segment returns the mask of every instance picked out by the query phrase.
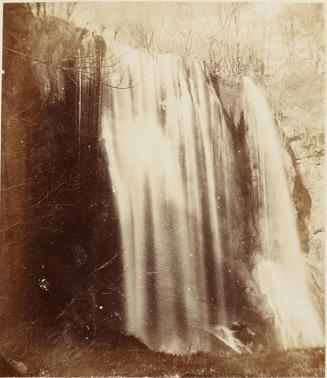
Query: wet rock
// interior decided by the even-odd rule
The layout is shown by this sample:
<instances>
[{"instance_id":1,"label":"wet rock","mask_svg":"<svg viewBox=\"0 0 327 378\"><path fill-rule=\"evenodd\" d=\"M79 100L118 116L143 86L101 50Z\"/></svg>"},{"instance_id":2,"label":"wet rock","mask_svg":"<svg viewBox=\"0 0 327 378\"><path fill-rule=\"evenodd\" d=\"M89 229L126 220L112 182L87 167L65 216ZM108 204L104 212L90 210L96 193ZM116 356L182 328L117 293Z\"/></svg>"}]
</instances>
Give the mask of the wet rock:
<instances>
[{"instance_id":1,"label":"wet rock","mask_svg":"<svg viewBox=\"0 0 327 378\"><path fill-rule=\"evenodd\" d=\"M3 377L15 377L24 376L27 372L28 371L24 371L24 372L19 369L19 367L17 368L14 363L9 363L1 354L0 357L0 376Z\"/></svg>"},{"instance_id":2,"label":"wet rock","mask_svg":"<svg viewBox=\"0 0 327 378\"><path fill-rule=\"evenodd\" d=\"M311 288L314 296L317 297L317 307L321 307L323 300L324 286L323 282L324 260L324 226L325 222L324 217L324 182L325 176L324 153L324 142L323 125L318 118L315 127L311 129L303 124L300 132L297 126L287 122L287 128L283 123L279 125L284 140L285 148L290 159L286 165L290 189L296 211L297 220L302 249L306 254L306 259L311 279Z\"/></svg>"}]
</instances>

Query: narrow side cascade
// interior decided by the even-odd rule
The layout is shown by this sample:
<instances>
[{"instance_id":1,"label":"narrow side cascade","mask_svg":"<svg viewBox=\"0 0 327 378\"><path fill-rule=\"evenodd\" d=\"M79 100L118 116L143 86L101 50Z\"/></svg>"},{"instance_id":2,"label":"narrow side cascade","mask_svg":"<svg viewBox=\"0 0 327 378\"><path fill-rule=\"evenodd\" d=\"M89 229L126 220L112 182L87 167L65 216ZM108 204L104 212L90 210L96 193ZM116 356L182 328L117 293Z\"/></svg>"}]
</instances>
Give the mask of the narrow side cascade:
<instances>
[{"instance_id":1,"label":"narrow side cascade","mask_svg":"<svg viewBox=\"0 0 327 378\"><path fill-rule=\"evenodd\" d=\"M324 345L324 335L322 323L311 299L307 283L308 278L296 224L295 210L289 192L281 145L279 139L268 104L262 92L249 77L245 77L243 81L244 87L244 105L246 122L248 126L247 135L247 144L249 149L250 163L252 169L253 191L254 201L258 210L256 214L261 250L256 252L256 262L254 270L254 277L261 291L265 296L274 316L274 326L281 346L285 349L305 347L315 347Z\"/></svg>"}]
</instances>

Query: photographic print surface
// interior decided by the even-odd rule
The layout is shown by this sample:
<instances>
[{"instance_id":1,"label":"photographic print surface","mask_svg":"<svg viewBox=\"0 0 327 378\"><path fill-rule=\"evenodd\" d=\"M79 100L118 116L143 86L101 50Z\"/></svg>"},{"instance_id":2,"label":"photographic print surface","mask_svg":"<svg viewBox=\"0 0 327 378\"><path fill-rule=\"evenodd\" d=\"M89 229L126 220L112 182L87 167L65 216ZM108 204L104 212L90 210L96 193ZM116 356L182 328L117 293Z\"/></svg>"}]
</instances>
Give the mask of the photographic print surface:
<instances>
[{"instance_id":1,"label":"photographic print surface","mask_svg":"<svg viewBox=\"0 0 327 378\"><path fill-rule=\"evenodd\" d=\"M324 376L324 88L325 66L323 5L318 3L232 2L42 2L38 3L4 3L3 10L1 157L1 203L0 376Z\"/></svg>"}]
</instances>

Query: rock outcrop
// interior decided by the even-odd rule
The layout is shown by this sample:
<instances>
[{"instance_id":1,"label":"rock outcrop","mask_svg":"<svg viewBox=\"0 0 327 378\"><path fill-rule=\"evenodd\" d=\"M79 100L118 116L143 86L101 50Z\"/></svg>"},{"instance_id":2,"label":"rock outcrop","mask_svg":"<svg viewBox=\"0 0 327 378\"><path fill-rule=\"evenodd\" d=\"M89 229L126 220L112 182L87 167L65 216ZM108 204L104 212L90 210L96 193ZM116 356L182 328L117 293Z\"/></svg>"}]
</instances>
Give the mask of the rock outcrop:
<instances>
[{"instance_id":1,"label":"rock outcrop","mask_svg":"<svg viewBox=\"0 0 327 378\"><path fill-rule=\"evenodd\" d=\"M93 324L97 319L106 322L100 310L80 316L80 307L96 309L99 301L103 305L109 302L115 308L119 307L117 292L110 296L110 286L118 287L119 257L102 269L96 270L117 253L119 235L117 231L106 161L103 153L98 120L100 115L99 100L101 84L99 78L105 45L101 38L55 17L35 17L25 4L5 4L4 9L2 147L1 265L0 269L1 281L2 326L6 329L25 321L36 320L52 323L64 319L66 323L77 324L77 328L83 332L95 332ZM98 297L103 290L108 294L104 297Z\"/></svg>"}]
</instances>

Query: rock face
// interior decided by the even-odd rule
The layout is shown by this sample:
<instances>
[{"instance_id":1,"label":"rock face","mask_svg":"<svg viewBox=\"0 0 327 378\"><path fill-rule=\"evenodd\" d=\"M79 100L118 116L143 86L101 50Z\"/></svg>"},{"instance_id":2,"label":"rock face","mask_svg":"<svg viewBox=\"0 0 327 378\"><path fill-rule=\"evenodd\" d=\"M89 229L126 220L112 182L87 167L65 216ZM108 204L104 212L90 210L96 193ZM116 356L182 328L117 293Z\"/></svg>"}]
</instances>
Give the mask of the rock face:
<instances>
[{"instance_id":1,"label":"rock face","mask_svg":"<svg viewBox=\"0 0 327 378\"><path fill-rule=\"evenodd\" d=\"M119 299L116 293L111 295L108 279L117 289L120 285L116 278L119 270L119 258L99 269L107 260L116 255L119 235L115 230L116 221L109 189L110 185L98 127L100 84L99 80L100 67L105 48L103 40L60 19L52 17L36 18L24 4L7 4L4 8L3 104L2 121L2 153L1 262L0 273L1 277L2 329L9 329L10 324L16 325L20 322L34 320L52 323L58 320L77 325L78 330L93 330L93 320L107 321L96 305L106 305L109 301L117 310ZM95 313L80 316L80 307L95 309ZM98 297L100 291L107 291L106 297Z\"/></svg>"},{"instance_id":2,"label":"rock face","mask_svg":"<svg viewBox=\"0 0 327 378\"><path fill-rule=\"evenodd\" d=\"M318 134L300 134L297 138L290 141L290 147L292 150L294 155L296 167L305 187L310 195L311 201L310 213L306 215L306 221L309 234L309 248L311 252L316 252L318 260L323 258L323 251L319 247L319 240L323 241L324 227L324 210L323 212L324 202L323 196L324 188L324 136L322 132Z\"/></svg>"},{"instance_id":3,"label":"rock face","mask_svg":"<svg viewBox=\"0 0 327 378\"><path fill-rule=\"evenodd\" d=\"M303 250L306 254L306 258L311 278L311 284L313 293L316 297L318 305L323 315L324 291L324 235L325 231L324 226L324 192L325 188L324 183L325 178L324 147L324 137L323 133L311 133L307 132L288 139L288 152L292 159L293 178L292 181L292 193L297 213L298 223Z\"/></svg>"}]
</instances>

